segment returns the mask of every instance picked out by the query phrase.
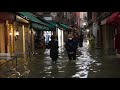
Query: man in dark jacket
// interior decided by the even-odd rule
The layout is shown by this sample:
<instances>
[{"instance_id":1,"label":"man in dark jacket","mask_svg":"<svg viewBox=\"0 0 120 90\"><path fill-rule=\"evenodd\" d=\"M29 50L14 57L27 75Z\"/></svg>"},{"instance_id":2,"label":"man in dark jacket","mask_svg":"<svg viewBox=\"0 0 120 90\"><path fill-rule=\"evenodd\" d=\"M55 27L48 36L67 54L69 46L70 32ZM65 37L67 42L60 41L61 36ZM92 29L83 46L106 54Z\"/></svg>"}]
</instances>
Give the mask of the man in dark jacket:
<instances>
[{"instance_id":1,"label":"man in dark jacket","mask_svg":"<svg viewBox=\"0 0 120 90\"><path fill-rule=\"evenodd\" d=\"M51 36L51 41L49 42L50 52L50 57L51 57L53 62L56 62L58 57L58 47L59 49L57 38L56 36Z\"/></svg>"},{"instance_id":2,"label":"man in dark jacket","mask_svg":"<svg viewBox=\"0 0 120 90\"><path fill-rule=\"evenodd\" d=\"M70 35L69 34L68 39L65 45L66 50L68 54L69 60L72 60L73 57L73 60L76 60L76 56L77 44L73 38L73 37L74 36Z\"/></svg>"}]
</instances>

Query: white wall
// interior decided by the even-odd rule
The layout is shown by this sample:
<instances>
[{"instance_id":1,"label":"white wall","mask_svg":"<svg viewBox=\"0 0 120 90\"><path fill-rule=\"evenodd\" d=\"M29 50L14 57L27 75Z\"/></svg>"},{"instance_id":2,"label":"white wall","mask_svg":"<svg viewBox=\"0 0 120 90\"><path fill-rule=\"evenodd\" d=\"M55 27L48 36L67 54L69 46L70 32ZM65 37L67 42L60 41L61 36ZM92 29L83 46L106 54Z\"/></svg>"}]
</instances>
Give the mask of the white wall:
<instances>
[{"instance_id":1,"label":"white wall","mask_svg":"<svg viewBox=\"0 0 120 90\"><path fill-rule=\"evenodd\" d=\"M84 16L87 16L87 12L80 12L80 18L84 18Z\"/></svg>"},{"instance_id":2,"label":"white wall","mask_svg":"<svg viewBox=\"0 0 120 90\"><path fill-rule=\"evenodd\" d=\"M98 27L97 23L93 23L93 32L92 32L95 37L95 46L97 46L97 30L99 29L99 25Z\"/></svg>"},{"instance_id":3,"label":"white wall","mask_svg":"<svg viewBox=\"0 0 120 90\"><path fill-rule=\"evenodd\" d=\"M59 47L63 46L64 45L63 34L63 30L60 30L58 27L58 43Z\"/></svg>"},{"instance_id":4,"label":"white wall","mask_svg":"<svg viewBox=\"0 0 120 90\"><path fill-rule=\"evenodd\" d=\"M85 12L80 12L80 18L83 18L83 13Z\"/></svg>"},{"instance_id":5,"label":"white wall","mask_svg":"<svg viewBox=\"0 0 120 90\"><path fill-rule=\"evenodd\" d=\"M85 21L84 18L86 15L87 17L87 12L80 12L80 19L81 19L80 23L80 27L83 27L82 23Z\"/></svg>"},{"instance_id":6,"label":"white wall","mask_svg":"<svg viewBox=\"0 0 120 90\"><path fill-rule=\"evenodd\" d=\"M93 34L96 38L97 36L97 24L95 23L93 23Z\"/></svg>"}]
</instances>

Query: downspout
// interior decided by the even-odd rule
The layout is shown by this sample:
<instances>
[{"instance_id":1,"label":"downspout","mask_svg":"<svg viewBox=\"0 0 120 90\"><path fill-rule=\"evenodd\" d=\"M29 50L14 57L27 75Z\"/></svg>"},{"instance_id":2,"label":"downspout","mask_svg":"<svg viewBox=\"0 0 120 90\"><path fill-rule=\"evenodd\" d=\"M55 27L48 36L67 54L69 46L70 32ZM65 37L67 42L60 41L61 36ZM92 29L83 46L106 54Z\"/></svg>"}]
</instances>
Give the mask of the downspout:
<instances>
[{"instance_id":1,"label":"downspout","mask_svg":"<svg viewBox=\"0 0 120 90\"><path fill-rule=\"evenodd\" d=\"M13 43L14 53L15 55L16 50L16 46L15 42L16 44L15 39L16 27L16 15L17 14L13 13L14 17L14 27L13 25L14 29L14 32L13 30L14 35L13 38L14 36Z\"/></svg>"},{"instance_id":2,"label":"downspout","mask_svg":"<svg viewBox=\"0 0 120 90\"><path fill-rule=\"evenodd\" d=\"M30 48L32 53L33 53L32 46L32 32L33 34L32 27L32 23L30 21L30 26L31 34L30 41L31 39L30 44L31 47Z\"/></svg>"}]
</instances>

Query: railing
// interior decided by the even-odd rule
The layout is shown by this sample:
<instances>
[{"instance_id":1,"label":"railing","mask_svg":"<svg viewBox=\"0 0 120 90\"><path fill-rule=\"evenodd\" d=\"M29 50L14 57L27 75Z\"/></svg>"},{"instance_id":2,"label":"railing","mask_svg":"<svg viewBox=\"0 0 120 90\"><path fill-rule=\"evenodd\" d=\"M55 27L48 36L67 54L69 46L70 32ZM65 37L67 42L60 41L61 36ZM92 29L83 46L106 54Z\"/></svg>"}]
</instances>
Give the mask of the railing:
<instances>
[{"instance_id":1,"label":"railing","mask_svg":"<svg viewBox=\"0 0 120 90\"><path fill-rule=\"evenodd\" d=\"M17 58L17 56L0 56L0 60L5 60L7 61L1 64L0 63L0 67L3 65L8 64L6 63L12 62L12 64L15 59L15 64L17 68L18 63ZM32 51L31 47L27 47L29 48L29 52L30 62L31 60L31 55Z\"/></svg>"},{"instance_id":2,"label":"railing","mask_svg":"<svg viewBox=\"0 0 120 90\"><path fill-rule=\"evenodd\" d=\"M0 61L1 59L8 60L4 63L0 64L0 66L1 66L11 61L12 61L12 64L14 59L16 62L16 68L17 66L17 56L0 56Z\"/></svg>"}]
</instances>

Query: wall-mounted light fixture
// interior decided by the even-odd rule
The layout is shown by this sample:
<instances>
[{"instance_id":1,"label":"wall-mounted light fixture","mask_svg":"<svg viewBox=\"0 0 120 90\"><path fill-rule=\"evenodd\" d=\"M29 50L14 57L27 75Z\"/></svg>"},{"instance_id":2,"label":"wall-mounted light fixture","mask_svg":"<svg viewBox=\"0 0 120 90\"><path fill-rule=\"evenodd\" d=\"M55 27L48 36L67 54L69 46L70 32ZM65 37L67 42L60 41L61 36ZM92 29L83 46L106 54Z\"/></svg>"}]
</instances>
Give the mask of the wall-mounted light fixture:
<instances>
[{"instance_id":1,"label":"wall-mounted light fixture","mask_svg":"<svg viewBox=\"0 0 120 90\"><path fill-rule=\"evenodd\" d=\"M10 32L9 35L12 36L12 32Z\"/></svg>"},{"instance_id":2,"label":"wall-mounted light fixture","mask_svg":"<svg viewBox=\"0 0 120 90\"><path fill-rule=\"evenodd\" d=\"M31 30L31 34L32 32L35 36L36 32L35 30Z\"/></svg>"},{"instance_id":3,"label":"wall-mounted light fixture","mask_svg":"<svg viewBox=\"0 0 120 90\"><path fill-rule=\"evenodd\" d=\"M18 40L19 32L17 29L15 35L15 40Z\"/></svg>"}]
</instances>

